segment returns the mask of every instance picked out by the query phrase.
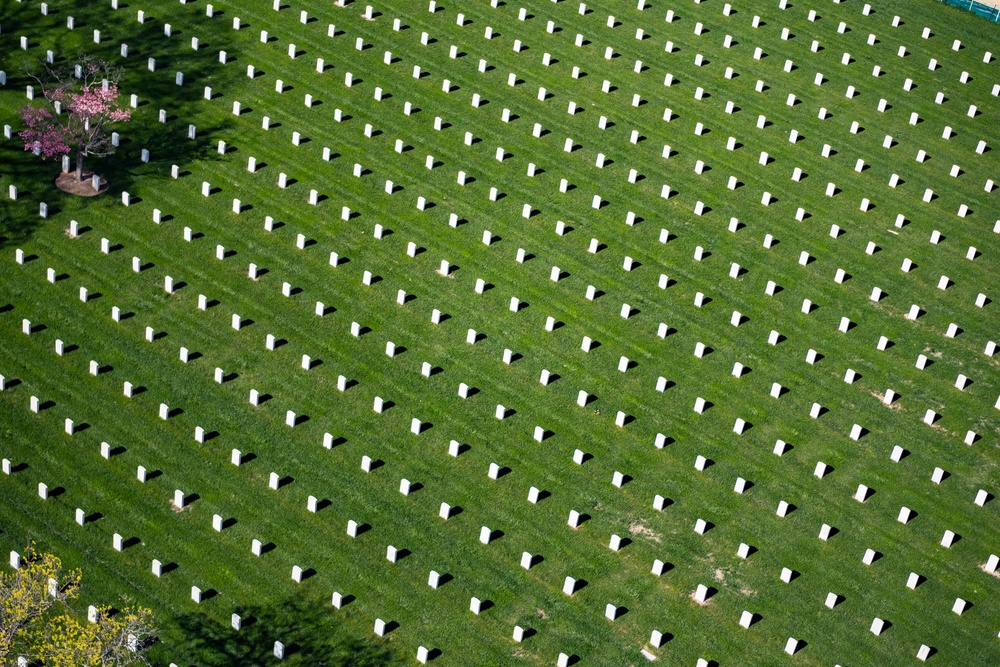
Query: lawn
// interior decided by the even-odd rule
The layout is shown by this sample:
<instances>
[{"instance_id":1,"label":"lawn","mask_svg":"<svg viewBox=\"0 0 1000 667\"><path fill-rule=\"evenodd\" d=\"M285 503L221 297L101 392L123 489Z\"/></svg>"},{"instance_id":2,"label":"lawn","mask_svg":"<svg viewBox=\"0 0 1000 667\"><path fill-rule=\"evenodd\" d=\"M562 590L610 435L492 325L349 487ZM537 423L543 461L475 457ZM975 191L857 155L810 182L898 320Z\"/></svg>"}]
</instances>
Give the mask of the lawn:
<instances>
[{"instance_id":1,"label":"lawn","mask_svg":"<svg viewBox=\"0 0 1000 667\"><path fill-rule=\"evenodd\" d=\"M982 568L1000 544L997 500L1000 372L988 345L1000 332L1000 207L992 181L999 179L1000 122L997 25L933 0L857 2L736 2L633 2L501 2L376 4L368 21L364 4L219 2L209 18L205 2L54 0L44 16L36 2L7 2L0 11L0 123L18 128L27 83L19 61L97 52L124 65L123 92L140 100L115 156L92 162L111 191L90 199L66 196L51 185L59 166L25 153L16 138L0 143L0 453L14 468L0 479L0 551L22 551L30 539L86 573L78 610L125 595L154 609L161 635L149 654L162 666L274 664L273 642L284 642L288 665L412 665L423 646L437 665L554 665L561 652L585 665L644 665L643 650L666 664L851 665L911 662L924 644L942 666L1000 663L1000 581ZM879 637L868 630L876 617L890 622ZM171 503L177 488L189 498L182 511ZM383 638L373 634L376 618L391 624ZM960 536L949 549L940 544L946 529ZM572 597L562 592L566 576L579 581ZM571 510L586 517L576 529L566 524ZM112 550L116 532L131 546ZM192 585L210 594L192 602Z\"/></svg>"}]
</instances>

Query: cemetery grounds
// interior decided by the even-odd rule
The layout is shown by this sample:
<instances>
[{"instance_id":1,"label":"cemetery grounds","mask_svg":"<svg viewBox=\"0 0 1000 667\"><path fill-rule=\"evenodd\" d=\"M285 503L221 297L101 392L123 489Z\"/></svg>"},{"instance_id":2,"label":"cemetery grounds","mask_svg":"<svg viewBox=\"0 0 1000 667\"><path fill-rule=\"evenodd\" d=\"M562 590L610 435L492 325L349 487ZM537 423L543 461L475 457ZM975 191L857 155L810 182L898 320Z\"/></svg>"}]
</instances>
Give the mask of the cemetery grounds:
<instances>
[{"instance_id":1,"label":"cemetery grounds","mask_svg":"<svg viewBox=\"0 0 1000 667\"><path fill-rule=\"evenodd\" d=\"M284 664L387 665L426 659L441 665L639 665L652 658L669 665L881 665L925 659L940 665L1000 664L998 473L1000 234L1000 75L998 26L933 0L760 1L489 2L361 2L222 2L150 0L28 2L6 0L0 8L0 121L14 133L0 144L0 457L0 550L22 552L30 540L85 572L81 605L117 603L123 594L154 610L161 635L149 654L161 666L275 664L274 642L284 644ZM49 49L60 62L86 51L125 66L121 90L137 103L114 156L89 162L110 184L97 198L70 197L52 186L60 165L38 160L16 138L28 81L20 61L41 60Z\"/></svg>"}]
</instances>

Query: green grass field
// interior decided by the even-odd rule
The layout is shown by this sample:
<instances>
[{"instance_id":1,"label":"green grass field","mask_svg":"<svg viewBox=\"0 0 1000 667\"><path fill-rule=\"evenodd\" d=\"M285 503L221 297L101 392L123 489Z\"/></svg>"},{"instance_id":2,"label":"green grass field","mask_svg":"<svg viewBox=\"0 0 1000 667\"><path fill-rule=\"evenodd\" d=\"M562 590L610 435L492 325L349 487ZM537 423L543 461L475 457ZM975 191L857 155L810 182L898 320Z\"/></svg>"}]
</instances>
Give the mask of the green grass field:
<instances>
[{"instance_id":1,"label":"green grass field","mask_svg":"<svg viewBox=\"0 0 1000 667\"><path fill-rule=\"evenodd\" d=\"M14 468L0 479L0 551L22 551L30 539L86 573L78 610L126 595L154 609L161 635L149 654L163 666L270 665L275 640L289 647L283 663L295 665L413 665L421 645L439 665L554 665L562 652L587 665L644 665L643 649L668 665L876 665L913 663L921 644L933 648L933 665L1000 664L1000 580L981 569L1000 544L997 500L973 504L979 490L997 494L1000 372L986 345L999 337L1000 206L986 179L1000 180L1000 80L996 25L932 0L875 0L869 16L860 1L737 2L727 17L719 0L592 3L583 15L577 2L458 2L376 4L370 21L363 4L220 2L209 19L205 2L52 0L44 17L37 3L5 1L0 8L0 122L18 130L27 81L19 61L87 52L114 58L129 44L123 92L141 100L115 157L90 162L110 183L110 192L88 200L65 195L51 185L59 166L25 153L16 138L0 143L0 375L0 453ZM175 488L194 498L182 512L171 506ZM571 597L561 592L566 576L587 582ZM397 626L382 638L372 634L377 617ZM566 524L571 509L590 517L575 531ZM868 630L876 616L892 624L878 637ZM523 551L542 557L529 571L519 566ZM875 492L862 504L852 497L860 483ZM472 596L491 603L477 616L469 611ZM437 590L427 585L431 570L448 576ZM691 597L700 584L712 589L704 605ZM631 541L618 552L608 548L613 533ZM390 544L408 554L393 564L385 558ZM153 558L169 566L159 580L150 573ZM961 537L948 549L939 544L946 529ZM334 591L352 598L339 610L330 605ZM744 609L758 616L748 630L738 624ZM250 553L254 538L271 547L259 558ZM120 554L111 548L115 532L130 542ZM515 624L532 631L521 643L511 639ZM951 612L956 597L971 603L961 616ZM896 520L903 505L916 513L906 525ZM783 652L789 636L801 641L794 656ZM348 520L371 528L351 539ZM380 415L371 408L377 396L392 404ZM277 491L267 487L272 471L286 481ZM911 571L926 579L914 589L905 586ZM441 520L441 502L462 510ZM213 593L193 603L191 586ZM605 619L609 602L628 611ZM95 517L79 527L76 507ZM490 463L510 470L491 480ZM140 484L136 467L157 473ZM312 575L296 584L293 565ZM270 400L250 405L252 388ZM366 474L363 455L381 464ZM126 399L124 382L143 390ZM161 402L177 413L161 421Z\"/></svg>"}]
</instances>

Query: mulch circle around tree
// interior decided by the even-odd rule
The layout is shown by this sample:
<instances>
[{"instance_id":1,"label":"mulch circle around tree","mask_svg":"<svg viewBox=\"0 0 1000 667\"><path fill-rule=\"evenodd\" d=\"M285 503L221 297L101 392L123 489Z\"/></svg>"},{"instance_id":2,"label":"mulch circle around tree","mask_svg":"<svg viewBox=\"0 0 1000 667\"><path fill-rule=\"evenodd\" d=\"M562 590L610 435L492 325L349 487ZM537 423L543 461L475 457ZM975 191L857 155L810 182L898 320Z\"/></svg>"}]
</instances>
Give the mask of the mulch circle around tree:
<instances>
[{"instance_id":1,"label":"mulch circle around tree","mask_svg":"<svg viewBox=\"0 0 1000 667\"><path fill-rule=\"evenodd\" d=\"M60 172L55 181L55 186L61 190L68 193L80 196L91 197L105 192L108 187L108 183L103 177L100 181L100 189L95 191L92 186L92 172L84 172L84 179L81 181L76 179L76 171L70 172Z\"/></svg>"}]
</instances>

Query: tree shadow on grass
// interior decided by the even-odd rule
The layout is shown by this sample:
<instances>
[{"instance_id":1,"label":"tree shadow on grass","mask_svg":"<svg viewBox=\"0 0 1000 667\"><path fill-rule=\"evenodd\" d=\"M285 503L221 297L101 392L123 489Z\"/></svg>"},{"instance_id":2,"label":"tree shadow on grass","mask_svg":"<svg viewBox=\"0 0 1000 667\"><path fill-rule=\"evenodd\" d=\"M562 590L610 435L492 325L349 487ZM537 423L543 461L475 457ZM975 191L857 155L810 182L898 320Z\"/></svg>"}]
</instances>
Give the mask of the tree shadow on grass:
<instances>
[{"instance_id":1,"label":"tree shadow on grass","mask_svg":"<svg viewBox=\"0 0 1000 667\"><path fill-rule=\"evenodd\" d=\"M244 606L233 609L242 619L240 631L233 630L230 624L201 614L188 614L176 619L187 640L188 658L202 667L239 667L274 663L274 642L279 641L286 647L282 664L339 667L385 667L405 663L380 643L359 637L332 612L328 600L304 599L298 597L274 604Z\"/></svg>"},{"instance_id":2,"label":"tree shadow on grass","mask_svg":"<svg viewBox=\"0 0 1000 667\"><path fill-rule=\"evenodd\" d=\"M218 62L218 50L239 51L223 31L212 31L211 46L195 51L187 47L187 39L165 38L160 21L135 22L133 12L115 12L82 0L67 0L56 17L44 16L27 3L0 3L0 25L18 26L22 34L35 35L27 52L19 51L4 63L8 84L0 89L0 114L12 120L14 139L0 143L0 181L18 186L18 200L0 197L0 247L22 243L44 224L65 226L67 218L82 215L81 209L107 209L121 205L120 193L128 190L135 204L161 185L162 180L170 179L170 165L178 165L182 174L194 161L224 159L215 150L219 134L235 126L237 121L203 100L205 84L221 90L227 80L239 78L238 65L223 65ZM43 160L26 151L16 133L24 128L17 111L30 102L24 96L26 85L36 85L36 106L41 106L36 82L25 73L25 64L38 71L48 48L54 52L56 66L74 62L81 52L101 57L124 69L120 88L125 106L133 93L140 99L131 121L112 126L122 137L116 153L105 158L86 158L84 168L107 179L110 191L92 198L66 194L53 185L61 167L58 160ZM98 25L104 34L116 36L95 45L86 38ZM78 30L66 31L64 15L74 15ZM158 123L158 112L162 107L174 120L165 124ZM39 217L39 201L49 204L49 219ZM147 71L147 56L156 54L156 72ZM188 123L197 125L196 140L187 139ZM129 58L121 58L119 52L121 42L129 45ZM184 72L184 85L177 86L173 73ZM142 148L150 151L150 162L141 162Z\"/></svg>"}]
</instances>

